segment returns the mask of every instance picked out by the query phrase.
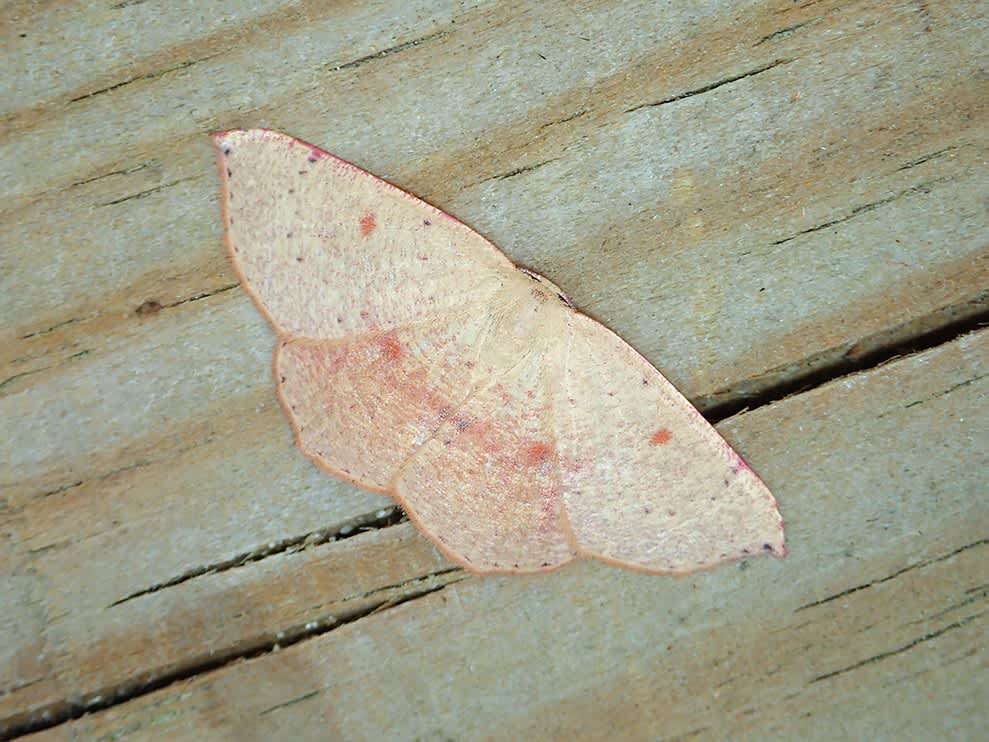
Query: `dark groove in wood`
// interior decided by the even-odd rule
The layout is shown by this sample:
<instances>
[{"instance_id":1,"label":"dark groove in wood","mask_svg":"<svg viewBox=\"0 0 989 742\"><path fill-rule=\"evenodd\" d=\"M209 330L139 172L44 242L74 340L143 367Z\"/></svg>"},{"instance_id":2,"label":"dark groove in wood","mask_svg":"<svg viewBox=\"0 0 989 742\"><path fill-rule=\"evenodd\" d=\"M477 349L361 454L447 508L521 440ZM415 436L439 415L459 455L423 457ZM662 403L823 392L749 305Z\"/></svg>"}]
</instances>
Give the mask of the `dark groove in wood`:
<instances>
[{"instance_id":1,"label":"dark groove in wood","mask_svg":"<svg viewBox=\"0 0 989 742\"><path fill-rule=\"evenodd\" d=\"M750 411L782 400L793 395L807 391L846 376L870 370L899 357L911 355L932 349L989 326L989 290L968 303L978 308L956 320L952 321L890 344L881 344L858 355L844 354L835 360L779 382L767 385L757 392L743 395L730 395L729 399L708 405L699 400L694 402L710 422L717 423L743 411Z\"/></svg>"},{"instance_id":2,"label":"dark groove in wood","mask_svg":"<svg viewBox=\"0 0 989 742\"><path fill-rule=\"evenodd\" d=\"M231 648L225 652L203 655L150 678L142 677L97 691L83 694L71 694L37 709L0 720L0 742L55 727L78 719L86 714L105 710L128 702L183 681L220 670L227 666L244 660L253 659L320 636L379 612L428 596L468 577L466 573L459 578L439 585L430 585L390 599L383 599L350 614L334 615L268 636L251 644ZM447 568L411 579L397 586L412 585L454 572L462 572L461 568Z\"/></svg>"},{"instance_id":3,"label":"dark groove in wood","mask_svg":"<svg viewBox=\"0 0 989 742\"><path fill-rule=\"evenodd\" d=\"M407 518L401 508L395 506L388 508L380 509L374 513L357 516L337 525L289 538L248 551L236 555L232 558L194 568L168 579L133 592L110 603L107 608L112 608L137 598L158 592L164 589L178 585L199 577L218 573L241 567L270 557L288 552L296 552L315 546L348 539L366 531L387 528L405 522Z\"/></svg>"}]
</instances>

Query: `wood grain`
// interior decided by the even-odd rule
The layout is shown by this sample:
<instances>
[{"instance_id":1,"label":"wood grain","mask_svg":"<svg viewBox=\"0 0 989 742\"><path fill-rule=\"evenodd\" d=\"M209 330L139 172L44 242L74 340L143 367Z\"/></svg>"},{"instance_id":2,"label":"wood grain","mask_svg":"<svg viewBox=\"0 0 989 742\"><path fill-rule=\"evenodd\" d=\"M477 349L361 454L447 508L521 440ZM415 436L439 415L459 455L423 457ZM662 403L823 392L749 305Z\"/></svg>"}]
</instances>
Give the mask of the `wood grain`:
<instances>
[{"instance_id":1,"label":"wood grain","mask_svg":"<svg viewBox=\"0 0 989 742\"><path fill-rule=\"evenodd\" d=\"M322 634L279 651L231 664L70 724L69 733L86 738L193 739L212 729L253 738L565 738L796 737L819 729L850 737L975 738L985 711L978 678L985 673L987 502L980 496L989 459L987 421L968 417L989 395L989 332L981 331L935 349L833 383L726 422L721 431L753 448L752 460L787 499L791 539L800 545L785 562L760 560L688 578L659 580L586 561L547 576L484 578L448 573L401 589L425 592L442 584L445 588L349 622L344 601L331 598L354 570L396 571L394 548L415 556L422 542L405 527L389 530L385 549L378 531L352 540L358 552L328 547L311 556L277 555L246 574L210 575L167 596L160 593L132 602L131 614L140 627L157 615L162 626L173 624L175 608L211 602L206 627L184 625L200 646L237 635L245 611L278 615L277 625L291 626L298 601L320 601ZM932 429L940 430L936 455L902 460L894 455L922 443ZM410 572L420 574L437 567L425 554ZM265 592L246 583L258 579L269 583L271 601L261 605ZM355 606L386 597L352 596ZM292 584L291 595L277 593L276 584Z\"/></svg>"},{"instance_id":2,"label":"wood grain","mask_svg":"<svg viewBox=\"0 0 989 742\"><path fill-rule=\"evenodd\" d=\"M0 442L0 735L222 738L302 735L309 738L543 736L669 738L864 736L974 738L987 721L978 689L985 684L987 339L979 324L989 320L989 98L986 85L989 12L979 3L869 2L444 2L66 3L7 2L0 130L6 177L0 183L0 417L6 434ZM449 567L382 499L322 476L297 452L273 396L269 362L273 336L236 284L220 243L218 191L207 132L241 126L269 126L319 144L448 210L566 290L576 304L624 336L704 410L756 409L724 422L722 431L772 486L786 518L791 557L679 581L651 578L584 563L540 578L476 579Z\"/></svg>"}]
</instances>

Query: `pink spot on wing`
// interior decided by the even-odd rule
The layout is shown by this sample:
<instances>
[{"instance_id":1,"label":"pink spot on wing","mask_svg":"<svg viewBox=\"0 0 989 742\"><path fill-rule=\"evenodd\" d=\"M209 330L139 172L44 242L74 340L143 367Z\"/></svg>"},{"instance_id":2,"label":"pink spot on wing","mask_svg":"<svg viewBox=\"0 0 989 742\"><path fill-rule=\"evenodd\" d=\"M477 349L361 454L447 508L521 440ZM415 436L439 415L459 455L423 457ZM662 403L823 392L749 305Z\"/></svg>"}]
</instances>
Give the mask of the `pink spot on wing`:
<instances>
[{"instance_id":1,"label":"pink spot on wing","mask_svg":"<svg viewBox=\"0 0 989 742\"><path fill-rule=\"evenodd\" d=\"M360 218L359 224L362 236L367 237L373 232L376 227L376 218L374 212L369 212Z\"/></svg>"},{"instance_id":2,"label":"pink spot on wing","mask_svg":"<svg viewBox=\"0 0 989 742\"><path fill-rule=\"evenodd\" d=\"M404 353L403 347L394 332L381 337L378 342L379 347L383 356L390 361L397 361L401 359Z\"/></svg>"},{"instance_id":3,"label":"pink spot on wing","mask_svg":"<svg viewBox=\"0 0 989 742\"><path fill-rule=\"evenodd\" d=\"M659 429L651 435L650 443L655 446L658 445L663 445L669 442L672 437L672 433L666 429Z\"/></svg>"},{"instance_id":4,"label":"pink spot on wing","mask_svg":"<svg viewBox=\"0 0 989 742\"><path fill-rule=\"evenodd\" d=\"M317 148L312 148L309 155L308 160L313 163L325 156L326 154Z\"/></svg>"},{"instance_id":5,"label":"pink spot on wing","mask_svg":"<svg viewBox=\"0 0 989 742\"><path fill-rule=\"evenodd\" d=\"M530 466L538 466L549 460L553 453L553 448L549 444L542 442L537 442L527 446L523 451L522 460L525 465Z\"/></svg>"}]
</instances>

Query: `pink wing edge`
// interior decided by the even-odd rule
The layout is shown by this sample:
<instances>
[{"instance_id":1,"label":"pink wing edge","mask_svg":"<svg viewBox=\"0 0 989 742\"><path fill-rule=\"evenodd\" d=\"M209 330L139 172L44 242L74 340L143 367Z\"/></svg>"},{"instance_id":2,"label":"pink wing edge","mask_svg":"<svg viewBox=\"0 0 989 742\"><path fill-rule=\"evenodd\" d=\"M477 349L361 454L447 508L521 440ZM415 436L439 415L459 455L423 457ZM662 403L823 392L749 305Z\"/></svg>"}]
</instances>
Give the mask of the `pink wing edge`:
<instances>
[{"instance_id":1,"label":"pink wing edge","mask_svg":"<svg viewBox=\"0 0 989 742\"><path fill-rule=\"evenodd\" d=\"M283 395L277 365L280 348L295 337L281 332L277 323L246 278L235 255L228 228L228 189L224 159L230 150L225 151L221 142L226 135L239 132L257 132L276 140L291 142L332 161L338 166L361 174L428 209L436 216L446 219L478 236L503 257L508 266L524 272L529 270L516 264L493 243L468 225L438 207L352 163L305 141L272 129L259 128L247 130L236 129L215 131L210 134L217 156L216 161L221 187L221 215L223 226L223 242L230 262L242 288L275 331L276 346L272 356L272 369L278 401L290 425L297 448L321 470L366 491L388 496L400 507L417 530L428 538L435 548L449 560L472 573L482 575L520 575L552 572L579 559L591 559L639 573L654 575L682 576L714 569L727 563L748 559L759 554L745 555L686 570L659 570L590 553L579 545L569 523L565 508L561 511L567 537L576 552L571 558L543 568L527 569L499 568L479 569L439 541L404 499L397 494L394 486L380 488L358 481L303 447L299 428ZM669 383L659 370L619 335L592 316L571 305L572 310L612 335L647 369ZM717 434L740 463L762 482L760 477L691 403L692 412ZM782 538L784 522L780 518L781 552L771 554L782 560L788 552ZM774 509L779 513L778 502L770 492ZM401 473L401 466L395 477Z\"/></svg>"}]
</instances>

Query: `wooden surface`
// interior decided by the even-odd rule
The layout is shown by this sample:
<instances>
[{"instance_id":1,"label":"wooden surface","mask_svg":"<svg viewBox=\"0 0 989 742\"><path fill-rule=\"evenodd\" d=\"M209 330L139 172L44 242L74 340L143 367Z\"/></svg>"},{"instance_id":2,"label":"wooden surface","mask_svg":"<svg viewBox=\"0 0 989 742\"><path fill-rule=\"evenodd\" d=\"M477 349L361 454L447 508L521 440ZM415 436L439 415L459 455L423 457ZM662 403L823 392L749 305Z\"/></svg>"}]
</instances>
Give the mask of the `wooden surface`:
<instances>
[{"instance_id":1,"label":"wooden surface","mask_svg":"<svg viewBox=\"0 0 989 742\"><path fill-rule=\"evenodd\" d=\"M592 739L977 738L986 728L989 414L989 9L974 2L451 2L14 3L4 7L0 309L0 736L36 739L455 739L541 737ZM761 559L678 580L644 576L585 561L544 576L477 578L452 567L383 499L323 476L294 447L270 380L271 331L238 287L223 252L209 130L266 125L322 145L450 211L567 291L575 302L630 341L702 408L772 487L787 523L788 560Z\"/></svg>"}]
</instances>

